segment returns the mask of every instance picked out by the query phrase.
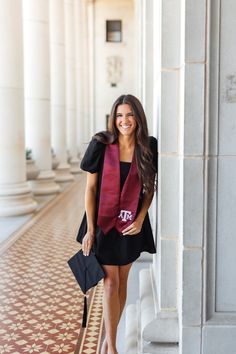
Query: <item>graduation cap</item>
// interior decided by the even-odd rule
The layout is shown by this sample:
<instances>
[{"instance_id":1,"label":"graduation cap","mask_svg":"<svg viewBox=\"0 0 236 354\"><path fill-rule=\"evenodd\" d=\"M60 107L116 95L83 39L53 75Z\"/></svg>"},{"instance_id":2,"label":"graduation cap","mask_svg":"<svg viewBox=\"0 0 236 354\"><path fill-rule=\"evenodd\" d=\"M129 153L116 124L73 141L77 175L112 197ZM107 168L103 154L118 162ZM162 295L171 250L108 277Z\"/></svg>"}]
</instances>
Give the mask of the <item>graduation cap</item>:
<instances>
[{"instance_id":1,"label":"graduation cap","mask_svg":"<svg viewBox=\"0 0 236 354\"><path fill-rule=\"evenodd\" d=\"M87 300L86 293L89 289L93 287L103 278L104 278L105 274L94 253L92 251L88 256L84 256L82 249L73 256L67 262L73 273L81 289L84 294L84 305L83 318L82 327L86 327L87 317Z\"/></svg>"}]
</instances>

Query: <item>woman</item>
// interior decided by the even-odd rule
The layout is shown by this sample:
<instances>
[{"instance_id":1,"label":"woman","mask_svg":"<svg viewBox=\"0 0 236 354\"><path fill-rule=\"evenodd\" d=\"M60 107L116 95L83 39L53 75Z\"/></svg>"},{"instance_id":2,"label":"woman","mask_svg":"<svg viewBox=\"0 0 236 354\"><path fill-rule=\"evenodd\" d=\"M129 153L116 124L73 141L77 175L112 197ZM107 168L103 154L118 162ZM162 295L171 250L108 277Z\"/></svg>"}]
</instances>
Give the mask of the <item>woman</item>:
<instances>
[{"instance_id":1,"label":"woman","mask_svg":"<svg viewBox=\"0 0 236 354\"><path fill-rule=\"evenodd\" d=\"M110 115L108 131L99 133L94 136L88 147L81 164L81 168L87 172L87 184L85 194L85 214L78 235L77 240L82 243L83 254L88 255L92 247L105 272L103 305L106 336L102 346L101 354L117 354L116 343L117 328L126 300L127 281L129 272L133 262L139 257L141 252L146 251L150 253L156 252L148 214L148 209L152 201L155 185L155 176L157 169L157 140L153 137L149 137L146 118L141 104L137 98L131 95L122 95L115 101Z\"/></svg>"}]
</instances>

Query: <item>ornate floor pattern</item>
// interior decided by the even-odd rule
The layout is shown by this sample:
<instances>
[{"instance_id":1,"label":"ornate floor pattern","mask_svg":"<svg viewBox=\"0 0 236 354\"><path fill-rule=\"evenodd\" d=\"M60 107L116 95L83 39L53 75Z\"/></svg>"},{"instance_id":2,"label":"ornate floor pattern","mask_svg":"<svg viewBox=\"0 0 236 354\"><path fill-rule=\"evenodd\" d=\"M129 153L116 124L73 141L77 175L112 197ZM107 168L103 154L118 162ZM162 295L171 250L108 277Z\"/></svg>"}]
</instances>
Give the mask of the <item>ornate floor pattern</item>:
<instances>
[{"instance_id":1,"label":"ornate floor pattern","mask_svg":"<svg viewBox=\"0 0 236 354\"><path fill-rule=\"evenodd\" d=\"M101 281L95 289L92 297L91 302L89 314L89 319L86 328L82 331L80 331L79 341L78 342L77 349L74 354L92 354L94 353L99 354L99 345L98 345L101 341L103 326L102 328L103 313L102 308L103 286Z\"/></svg>"},{"instance_id":2,"label":"ornate floor pattern","mask_svg":"<svg viewBox=\"0 0 236 354\"><path fill-rule=\"evenodd\" d=\"M75 241L76 233L78 229L84 208L84 192L85 180L82 175L63 196L59 196L52 207L36 219L35 223L8 249L0 257L0 353L10 353L14 354L35 353L47 354L58 353L68 353L91 354L99 353L98 349L102 330L102 282L93 290L89 292L88 296L90 305L89 309L88 324L86 329L81 328L83 304L83 296L67 264L67 260L79 249L79 244Z\"/></svg>"}]
</instances>

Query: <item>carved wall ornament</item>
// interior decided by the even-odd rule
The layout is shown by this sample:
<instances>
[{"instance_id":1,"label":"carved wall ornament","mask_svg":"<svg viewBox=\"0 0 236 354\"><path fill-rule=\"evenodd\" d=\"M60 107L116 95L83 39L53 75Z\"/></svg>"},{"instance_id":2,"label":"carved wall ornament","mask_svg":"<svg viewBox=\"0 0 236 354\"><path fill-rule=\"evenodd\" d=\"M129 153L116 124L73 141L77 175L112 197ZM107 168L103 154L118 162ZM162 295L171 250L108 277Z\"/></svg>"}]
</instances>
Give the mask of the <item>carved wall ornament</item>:
<instances>
[{"instance_id":1,"label":"carved wall ornament","mask_svg":"<svg viewBox=\"0 0 236 354\"><path fill-rule=\"evenodd\" d=\"M107 57L107 81L112 85L110 86L115 86L121 81L123 70L123 60L121 57L117 56L109 56L111 57Z\"/></svg>"},{"instance_id":2,"label":"carved wall ornament","mask_svg":"<svg viewBox=\"0 0 236 354\"><path fill-rule=\"evenodd\" d=\"M228 103L236 103L236 73L232 73L228 75L226 75L225 84L225 91L223 97L224 97L224 101Z\"/></svg>"}]
</instances>

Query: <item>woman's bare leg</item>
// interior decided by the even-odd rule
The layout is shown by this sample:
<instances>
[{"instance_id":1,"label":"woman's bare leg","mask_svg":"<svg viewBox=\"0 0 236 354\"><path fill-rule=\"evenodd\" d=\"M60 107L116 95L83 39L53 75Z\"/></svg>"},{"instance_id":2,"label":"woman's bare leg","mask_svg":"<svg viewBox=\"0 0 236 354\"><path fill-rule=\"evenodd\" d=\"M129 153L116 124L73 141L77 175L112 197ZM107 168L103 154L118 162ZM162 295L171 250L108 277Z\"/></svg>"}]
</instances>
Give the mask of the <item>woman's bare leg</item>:
<instances>
[{"instance_id":1,"label":"woman's bare leg","mask_svg":"<svg viewBox=\"0 0 236 354\"><path fill-rule=\"evenodd\" d=\"M104 292L103 301L104 319L106 335L107 351L108 354L118 354L116 348L116 338L117 328L119 320L120 314L119 286L119 266L114 266L104 265L103 268L106 275L104 279Z\"/></svg>"},{"instance_id":2,"label":"woman's bare leg","mask_svg":"<svg viewBox=\"0 0 236 354\"><path fill-rule=\"evenodd\" d=\"M126 300L127 288L127 284L128 276L132 263L129 264L124 266L119 266L118 268L119 286L118 290L119 304L119 310L120 308L119 314L119 318L117 324L117 326L121 317L125 304ZM104 340L104 341L102 345L101 354L110 354L108 352L107 333ZM104 289L105 287L105 281L104 283ZM105 319L105 314L104 316L104 321ZM116 326L116 328L117 331L117 327Z\"/></svg>"},{"instance_id":3,"label":"woman's bare leg","mask_svg":"<svg viewBox=\"0 0 236 354\"><path fill-rule=\"evenodd\" d=\"M127 294L127 284L129 272L131 268L132 264L131 262L130 264L123 266L119 266L119 290L120 308L120 319L124 308L125 306Z\"/></svg>"}]
</instances>

